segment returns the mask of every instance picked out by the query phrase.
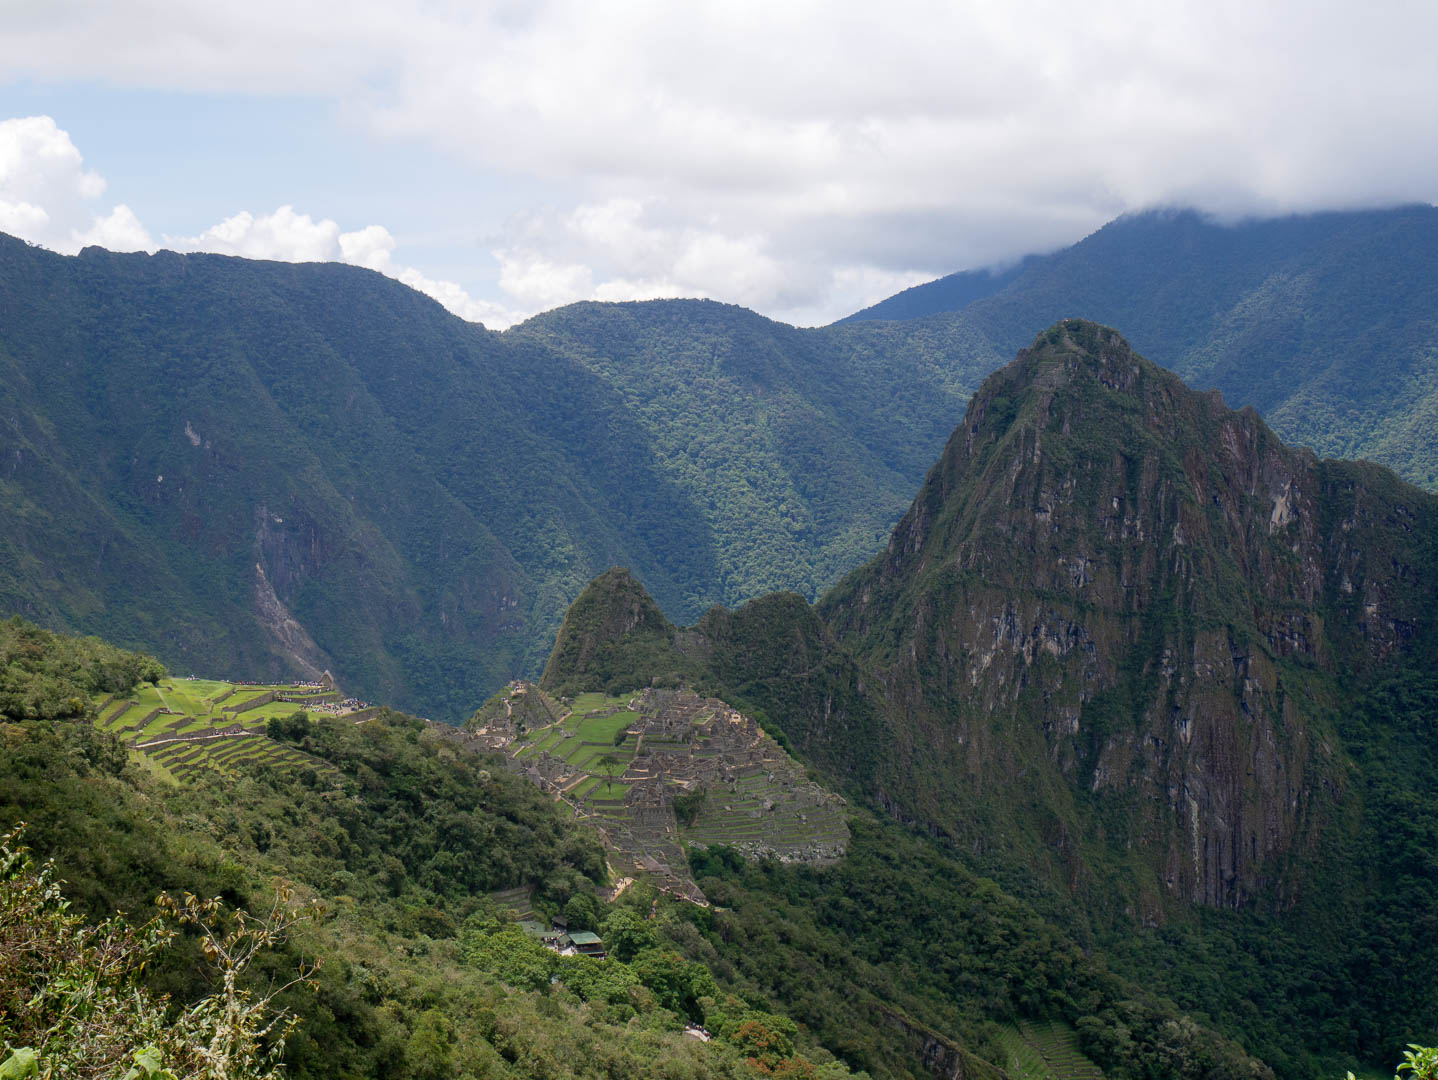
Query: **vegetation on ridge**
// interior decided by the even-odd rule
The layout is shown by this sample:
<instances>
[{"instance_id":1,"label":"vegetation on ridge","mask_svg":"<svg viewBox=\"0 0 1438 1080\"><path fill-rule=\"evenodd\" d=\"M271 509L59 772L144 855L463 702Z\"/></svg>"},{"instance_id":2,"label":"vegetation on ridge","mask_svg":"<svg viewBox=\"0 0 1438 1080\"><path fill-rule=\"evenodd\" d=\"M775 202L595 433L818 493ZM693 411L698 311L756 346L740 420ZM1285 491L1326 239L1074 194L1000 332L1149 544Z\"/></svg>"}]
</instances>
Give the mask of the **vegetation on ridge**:
<instances>
[{"instance_id":1,"label":"vegetation on ridge","mask_svg":"<svg viewBox=\"0 0 1438 1080\"><path fill-rule=\"evenodd\" d=\"M811 608L796 596L765 597L734 612L712 611L689 629L625 615L648 610L636 581L612 572L591 585L562 634L545 680L570 687L682 677L782 728L793 746L854 797L935 834L949 850L1037 907L1134 983L1154 987L1258 1054L1286 1078L1392 1058L1406 1041L1438 1027L1431 995L1438 959L1426 945L1438 837L1426 812L1436 775L1430 666L1438 646L1433 593L1438 501L1375 467L1324 461L1284 448L1251 411L1234 413L1137 357L1113 331L1075 320L1054 327L982 390L886 551ZM1084 1049L1099 1061L1129 1060L1127 1009L1111 1003L1075 1017Z\"/></svg>"},{"instance_id":2,"label":"vegetation on ridge","mask_svg":"<svg viewBox=\"0 0 1438 1080\"><path fill-rule=\"evenodd\" d=\"M1253 405L1284 440L1328 455L1377 460L1411 482L1438 491L1438 335L1431 317L1438 295L1438 208L1416 205L1389 209L1310 214L1222 224L1191 211L1157 211L1123 216L1072 247L1028 259L1003 275L957 274L904 292L855 316L860 319L902 319L966 336L994 370L1060 316L1076 315L1121 328L1140 352L1201 388L1216 386L1232 406Z\"/></svg>"},{"instance_id":3,"label":"vegetation on ridge","mask_svg":"<svg viewBox=\"0 0 1438 1080\"><path fill-rule=\"evenodd\" d=\"M227 905L260 910L278 886L323 903L322 918L294 928L289 941L258 957L238 989L259 994L303 958L323 960L307 988L293 987L273 1002L301 1018L285 1044L286 1076L340 1078L406 1075L429 1080L489 1077L753 1077L757 1066L798 1076L841 1077L849 1073L783 1017L718 989L706 969L675 957L659 922L643 920L657 897L639 885L603 918L628 966L538 956L506 929L488 893L520 884L531 890L537 908L599 918L594 886L607 875L601 850L546 799L492 758L467 748L447 729L386 711L358 726L344 717L289 717L274 730L341 776L339 788L307 786L285 770L255 764L222 781L201 772L175 788L132 766L119 744L82 719L38 720L8 716L0 725L0 827L26 819L28 844L50 857L76 912L97 920L125 910L142 924L160 891L222 897ZM140 992L154 1016L164 993L186 1008L211 995L194 936L180 935L163 951L151 952ZM108 647L22 628L77 662L51 665L82 670ZM0 983L0 1039L21 1033L4 1025L26 991ZM717 1037L708 1044L684 1036L684 1023L698 1016ZM42 1066L68 1050L34 1043ZM178 1058L165 1049L162 1067L176 1068ZM674 996L680 984L700 988L697 994Z\"/></svg>"}]
</instances>

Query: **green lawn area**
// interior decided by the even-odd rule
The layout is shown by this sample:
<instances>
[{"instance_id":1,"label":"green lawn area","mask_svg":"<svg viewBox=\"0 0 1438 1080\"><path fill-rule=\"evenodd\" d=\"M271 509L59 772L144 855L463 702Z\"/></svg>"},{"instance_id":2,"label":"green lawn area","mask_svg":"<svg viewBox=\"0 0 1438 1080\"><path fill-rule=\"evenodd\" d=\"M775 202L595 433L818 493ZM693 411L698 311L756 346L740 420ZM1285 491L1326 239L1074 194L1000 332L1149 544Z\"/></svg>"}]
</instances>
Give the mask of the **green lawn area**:
<instances>
[{"instance_id":1,"label":"green lawn area","mask_svg":"<svg viewBox=\"0 0 1438 1080\"><path fill-rule=\"evenodd\" d=\"M615 782L607 782L597 787L592 793L592 798L606 800L617 800L625 798L629 785Z\"/></svg>"},{"instance_id":2,"label":"green lawn area","mask_svg":"<svg viewBox=\"0 0 1438 1080\"><path fill-rule=\"evenodd\" d=\"M212 699L230 688L232 684L219 680L197 679L174 679L170 680L175 686L186 688L193 696L203 699Z\"/></svg>"},{"instance_id":3,"label":"green lawn area","mask_svg":"<svg viewBox=\"0 0 1438 1080\"><path fill-rule=\"evenodd\" d=\"M122 730L126 727L127 721L133 722L145 713L138 706L126 704L127 699L123 699L118 703L125 706L116 713L116 705L113 704L107 708L103 722L97 725L103 730L109 731Z\"/></svg>"},{"instance_id":4,"label":"green lawn area","mask_svg":"<svg viewBox=\"0 0 1438 1080\"><path fill-rule=\"evenodd\" d=\"M249 724L252 717L268 718L272 716L279 717L286 717L305 710L306 706L302 703L282 702L271 702L248 713L242 714L240 718L241 722Z\"/></svg>"},{"instance_id":5,"label":"green lawn area","mask_svg":"<svg viewBox=\"0 0 1438 1080\"><path fill-rule=\"evenodd\" d=\"M587 762L600 756L605 752L603 747L583 746L579 740L570 740L565 748L567 753L563 755L565 761L573 768L583 768Z\"/></svg>"},{"instance_id":6,"label":"green lawn area","mask_svg":"<svg viewBox=\"0 0 1438 1080\"><path fill-rule=\"evenodd\" d=\"M555 727L546 730L544 736L534 744L534 748L552 753L559 744L564 741L564 733L562 728Z\"/></svg>"},{"instance_id":7,"label":"green lawn area","mask_svg":"<svg viewBox=\"0 0 1438 1080\"><path fill-rule=\"evenodd\" d=\"M581 799L600 783L599 777L589 777L581 782L569 792L569 796L576 800Z\"/></svg>"},{"instance_id":8,"label":"green lawn area","mask_svg":"<svg viewBox=\"0 0 1438 1080\"><path fill-rule=\"evenodd\" d=\"M571 767L594 773L612 776L620 775L626 768L631 755L616 750L612 747L600 746L586 746L580 745L574 754L565 759ZM600 759L613 753L619 760L615 763L600 764Z\"/></svg>"},{"instance_id":9,"label":"green lawn area","mask_svg":"<svg viewBox=\"0 0 1438 1080\"><path fill-rule=\"evenodd\" d=\"M223 708L232 709L239 708L252 701L270 692L253 687L246 687L222 703Z\"/></svg>"},{"instance_id":10,"label":"green lawn area","mask_svg":"<svg viewBox=\"0 0 1438 1080\"><path fill-rule=\"evenodd\" d=\"M151 709L164 706L164 702L158 689L151 685L141 685L132 692L131 700L137 701L142 709L147 711Z\"/></svg>"},{"instance_id":11,"label":"green lawn area","mask_svg":"<svg viewBox=\"0 0 1438 1080\"><path fill-rule=\"evenodd\" d=\"M603 693L593 692L582 694L575 698L572 708L572 715L578 715L596 711L608 706L624 704L627 698L608 698Z\"/></svg>"},{"instance_id":12,"label":"green lawn area","mask_svg":"<svg viewBox=\"0 0 1438 1080\"><path fill-rule=\"evenodd\" d=\"M600 755L589 762L588 771L598 775L613 778L620 776L625 772L632 760L633 756L632 751L626 751L619 748L605 753L616 755L619 761L606 764L602 764L600 760L605 754Z\"/></svg>"},{"instance_id":13,"label":"green lawn area","mask_svg":"<svg viewBox=\"0 0 1438 1080\"><path fill-rule=\"evenodd\" d=\"M617 733L625 729L638 720L638 713L625 710L611 716L589 717L581 718L574 728L580 740L587 742L603 742L612 744Z\"/></svg>"}]
</instances>

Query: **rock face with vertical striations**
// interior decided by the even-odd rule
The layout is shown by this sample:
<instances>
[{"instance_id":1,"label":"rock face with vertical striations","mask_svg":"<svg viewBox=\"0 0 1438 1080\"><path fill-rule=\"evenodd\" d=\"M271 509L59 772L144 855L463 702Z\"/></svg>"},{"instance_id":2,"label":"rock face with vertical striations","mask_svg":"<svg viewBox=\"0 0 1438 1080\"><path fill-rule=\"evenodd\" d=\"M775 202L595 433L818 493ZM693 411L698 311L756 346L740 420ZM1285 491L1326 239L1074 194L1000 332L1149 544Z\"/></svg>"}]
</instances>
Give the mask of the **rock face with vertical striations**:
<instances>
[{"instance_id":1,"label":"rock face with vertical striations","mask_svg":"<svg viewBox=\"0 0 1438 1080\"><path fill-rule=\"evenodd\" d=\"M547 685L599 690L607 681L696 680L764 713L806 758L894 816L1009 866L1022 865L1101 905L1119 896L1133 918L1157 922L1174 901L1225 907L1295 902L1313 858L1332 847L1325 832L1350 812L1353 768L1336 723L1347 697L1401 666L1430 663L1437 649L1438 500L1371 464L1327 461L1281 443L1252 410L1233 411L1135 354L1116 331L1073 319L1055 326L984 383L883 553L844 579L813 608L794 595L761 598L732 613L716 608L687 631L662 621L629 575L607 574L574 607L545 676Z\"/></svg>"},{"instance_id":2,"label":"rock face with vertical striations","mask_svg":"<svg viewBox=\"0 0 1438 1080\"><path fill-rule=\"evenodd\" d=\"M1165 895L1217 906L1240 906L1267 888L1283 899L1294 886L1283 870L1314 843L1345 774L1329 723L1343 681L1434 646L1434 538L1438 501L1374 466L1331 461L1282 445L1252 410L1233 411L1133 353L1116 331L1073 319L1055 326L984 384L883 554L844 580L820 602L819 612L838 638L882 683L900 753L882 784L881 799L974 844L1037 838L1058 855L1075 886L1104 865L1123 864L1138 872L1138 905L1151 914Z\"/></svg>"}]
</instances>

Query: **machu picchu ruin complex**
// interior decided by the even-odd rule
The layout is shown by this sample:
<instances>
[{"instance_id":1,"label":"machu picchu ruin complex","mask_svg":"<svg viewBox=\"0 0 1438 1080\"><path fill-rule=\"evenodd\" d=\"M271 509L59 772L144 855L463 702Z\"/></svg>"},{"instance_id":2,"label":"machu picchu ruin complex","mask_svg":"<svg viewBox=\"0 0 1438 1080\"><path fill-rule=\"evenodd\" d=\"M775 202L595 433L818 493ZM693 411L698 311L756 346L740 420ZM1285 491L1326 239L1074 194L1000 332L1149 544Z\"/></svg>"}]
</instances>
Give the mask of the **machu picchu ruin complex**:
<instances>
[{"instance_id":1,"label":"machu picchu ruin complex","mask_svg":"<svg viewBox=\"0 0 1438 1080\"><path fill-rule=\"evenodd\" d=\"M646 875L667 892L701 904L706 901L688 873L685 845L725 845L753 858L767 857L786 862L826 862L842 857L849 839L844 800L808 779L804 769L752 720L723 702L685 689L647 689L615 698L592 692L567 701L552 697L533 684L516 681L484 705L469 723L470 736L503 755L508 763L600 831L616 876Z\"/></svg>"}]
</instances>

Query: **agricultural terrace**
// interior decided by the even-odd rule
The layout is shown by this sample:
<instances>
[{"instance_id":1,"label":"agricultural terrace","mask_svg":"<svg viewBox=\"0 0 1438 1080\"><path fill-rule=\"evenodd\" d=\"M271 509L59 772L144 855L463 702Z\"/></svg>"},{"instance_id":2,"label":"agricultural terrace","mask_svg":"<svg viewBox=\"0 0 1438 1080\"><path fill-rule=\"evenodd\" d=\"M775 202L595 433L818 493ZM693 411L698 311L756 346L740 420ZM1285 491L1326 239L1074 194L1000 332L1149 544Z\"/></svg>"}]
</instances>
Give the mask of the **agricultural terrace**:
<instances>
[{"instance_id":1,"label":"agricultural terrace","mask_svg":"<svg viewBox=\"0 0 1438 1080\"><path fill-rule=\"evenodd\" d=\"M1025 1020L1015 1025L1007 1025L1000 1029L1000 1043L1004 1046L1006 1071L1017 1080L1104 1080L1100 1068L1079 1049L1077 1032L1069 1025L1061 1021L1034 1022Z\"/></svg>"},{"instance_id":2,"label":"agricultural terrace","mask_svg":"<svg viewBox=\"0 0 1438 1080\"><path fill-rule=\"evenodd\" d=\"M97 727L120 738L158 773L178 782L202 770L233 776L243 768L265 765L298 770L311 769L323 776L335 770L297 749L268 738L264 731L270 718L288 718L305 711L332 710L344 700L331 684L252 684L190 678L166 678L156 685L142 684L127 694L97 697L94 701Z\"/></svg>"}]
</instances>

